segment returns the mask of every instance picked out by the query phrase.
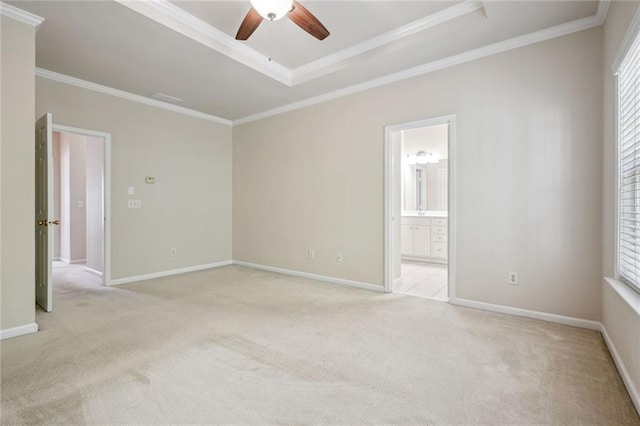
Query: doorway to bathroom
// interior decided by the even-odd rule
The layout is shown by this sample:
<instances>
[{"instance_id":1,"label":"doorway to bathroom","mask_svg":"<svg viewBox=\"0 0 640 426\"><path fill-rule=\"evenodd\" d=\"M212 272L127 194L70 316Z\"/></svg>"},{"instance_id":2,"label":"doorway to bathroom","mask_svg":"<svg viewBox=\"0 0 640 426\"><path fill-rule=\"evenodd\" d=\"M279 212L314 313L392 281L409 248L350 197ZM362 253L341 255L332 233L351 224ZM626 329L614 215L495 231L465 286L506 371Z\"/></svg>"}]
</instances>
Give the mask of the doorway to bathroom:
<instances>
[{"instance_id":1,"label":"doorway to bathroom","mask_svg":"<svg viewBox=\"0 0 640 426\"><path fill-rule=\"evenodd\" d=\"M446 301L454 297L452 265L453 261L453 202L454 198L453 187L455 124L455 116L447 116L385 127L385 291L400 293Z\"/></svg>"}]
</instances>

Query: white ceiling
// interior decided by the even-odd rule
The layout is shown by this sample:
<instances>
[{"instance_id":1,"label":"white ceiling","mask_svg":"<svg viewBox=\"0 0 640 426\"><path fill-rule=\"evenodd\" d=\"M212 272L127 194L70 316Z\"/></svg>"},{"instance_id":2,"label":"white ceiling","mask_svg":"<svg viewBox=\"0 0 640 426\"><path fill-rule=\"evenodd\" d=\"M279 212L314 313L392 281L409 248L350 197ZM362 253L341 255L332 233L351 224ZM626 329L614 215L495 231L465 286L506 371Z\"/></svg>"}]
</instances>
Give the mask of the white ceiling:
<instances>
[{"instance_id":1,"label":"white ceiling","mask_svg":"<svg viewBox=\"0 0 640 426\"><path fill-rule=\"evenodd\" d=\"M471 59L476 52L526 44L514 38L537 32L526 40L540 40L597 25L598 1L307 1L302 2L332 33L325 41L318 41L286 19L274 22L263 22L247 43L234 40L235 32L249 8L249 1L78 1L8 1L13 6L46 18L37 35L36 63L40 68L146 97L160 92L183 99L180 106L229 120L235 120L262 114L334 92L347 90L359 84L391 75L395 78L424 72L468 55Z\"/></svg>"}]
</instances>

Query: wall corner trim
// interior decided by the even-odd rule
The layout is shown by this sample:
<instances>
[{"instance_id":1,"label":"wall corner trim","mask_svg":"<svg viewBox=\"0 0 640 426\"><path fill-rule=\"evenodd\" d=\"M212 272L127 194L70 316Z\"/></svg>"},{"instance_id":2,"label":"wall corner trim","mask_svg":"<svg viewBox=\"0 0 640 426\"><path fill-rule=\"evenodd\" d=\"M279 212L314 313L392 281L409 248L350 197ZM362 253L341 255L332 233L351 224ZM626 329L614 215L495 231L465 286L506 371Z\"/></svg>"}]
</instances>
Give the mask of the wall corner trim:
<instances>
[{"instance_id":1,"label":"wall corner trim","mask_svg":"<svg viewBox=\"0 0 640 426\"><path fill-rule=\"evenodd\" d=\"M18 8L4 2L0 2L0 15L2 15L34 27L38 30L40 26L45 20L44 18Z\"/></svg>"},{"instance_id":2,"label":"wall corner trim","mask_svg":"<svg viewBox=\"0 0 640 426\"><path fill-rule=\"evenodd\" d=\"M601 333L607 346L619 373L634 405L639 414L640 412L640 392L634 383L627 369L618 353L616 348L605 327L602 323L601 325Z\"/></svg>"},{"instance_id":3,"label":"wall corner trim","mask_svg":"<svg viewBox=\"0 0 640 426\"><path fill-rule=\"evenodd\" d=\"M247 262L234 260L233 263L235 265L277 273L287 275L311 279L314 280L337 284L354 287L367 290L379 292L384 292L384 286L367 283L345 279L332 277L310 273L269 266Z\"/></svg>"},{"instance_id":4,"label":"wall corner trim","mask_svg":"<svg viewBox=\"0 0 640 426\"><path fill-rule=\"evenodd\" d=\"M226 261L216 262L207 264L197 265L181 268L169 270L146 274L115 279L105 284L108 286L116 286L135 282L176 275L221 267L230 265L233 263L230 259Z\"/></svg>"},{"instance_id":5,"label":"wall corner trim","mask_svg":"<svg viewBox=\"0 0 640 426\"><path fill-rule=\"evenodd\" d=\"M157 100L95 83L59 73L40 68L36 68L36 77L43 78L78 87L100 93L105 94L135 102L162 109L205 120L229 126L233 125L231 121L223 118Z\"/></svg>"},{"instance_id":6,"label":"wall corner trim","mask_svg":"<svg viewBox=\"0 0 640 426\"><path fill-rule=\"evenodd\" d=\"M0 340L2 340L20 336L37 332L38 330L38 324L34 322L32 323L7 329L0 330Z\"/></svg>"}]
</instances>

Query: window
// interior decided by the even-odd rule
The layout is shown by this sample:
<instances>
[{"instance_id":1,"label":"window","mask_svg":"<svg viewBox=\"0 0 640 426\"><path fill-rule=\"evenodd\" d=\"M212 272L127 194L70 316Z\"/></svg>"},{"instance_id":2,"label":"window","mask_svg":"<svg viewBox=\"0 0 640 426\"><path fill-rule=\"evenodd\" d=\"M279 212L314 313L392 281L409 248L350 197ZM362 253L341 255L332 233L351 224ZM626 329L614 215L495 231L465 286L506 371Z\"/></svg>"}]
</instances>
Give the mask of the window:
<instances>
[{"instance_id":1,"label":"window","mask_svg":"<svg viewBox=\"0 0 640 426\"><path fill-rule=\"evenodd\" d=\"M619 167L618 247L618 271L620 279L640 292L640 36L636 35L635 39L631 44L617 71L617 112Z\"/></svg>"}]
</instances>

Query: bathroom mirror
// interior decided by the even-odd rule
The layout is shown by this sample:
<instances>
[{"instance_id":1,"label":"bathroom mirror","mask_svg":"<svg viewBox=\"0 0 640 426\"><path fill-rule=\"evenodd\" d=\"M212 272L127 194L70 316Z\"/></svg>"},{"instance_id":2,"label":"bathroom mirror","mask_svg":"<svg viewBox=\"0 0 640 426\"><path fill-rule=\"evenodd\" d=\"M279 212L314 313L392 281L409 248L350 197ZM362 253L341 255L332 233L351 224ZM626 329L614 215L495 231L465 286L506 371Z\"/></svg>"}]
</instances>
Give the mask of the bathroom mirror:
<instances>
[{"instance_id":1,"label":"bathroom mirror","mask_svg":"<svg viewBox=\"0 0 640 426\"><path fill-rule=\"evenodd\" d=\"M437 163L421 164L403 164L402 183L403 207L404 211L447 211L448 167L447 160L441 160Z\"/></svg>"},{"instance_id":2,"label":"bathroom mirror","mask_svg":"<svg viewBox=\"0 0 640 426\"><path fill-rule=\"evenodd\" d=\"M438 124L405 130L400 133L401 142L400 146L401 202L402 214L411 214L434 211L448 211L448 124Z\"/></svg>"}]
</instances>

